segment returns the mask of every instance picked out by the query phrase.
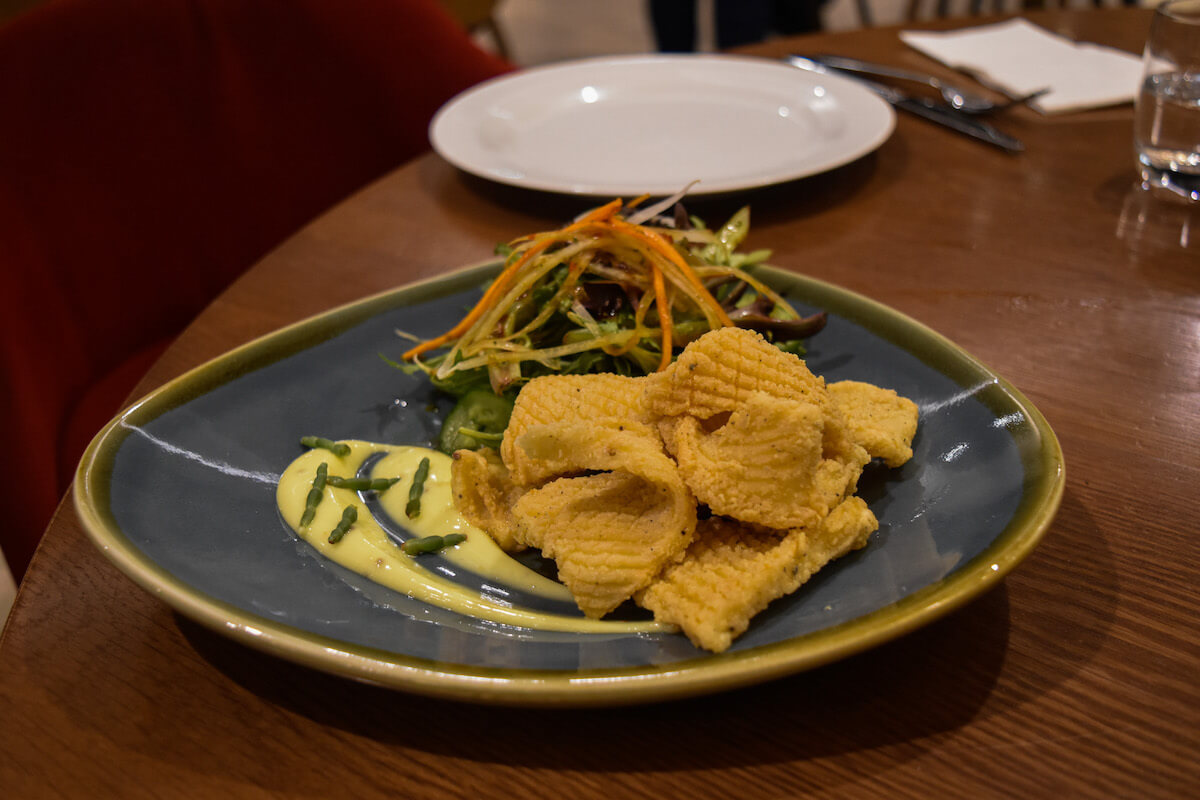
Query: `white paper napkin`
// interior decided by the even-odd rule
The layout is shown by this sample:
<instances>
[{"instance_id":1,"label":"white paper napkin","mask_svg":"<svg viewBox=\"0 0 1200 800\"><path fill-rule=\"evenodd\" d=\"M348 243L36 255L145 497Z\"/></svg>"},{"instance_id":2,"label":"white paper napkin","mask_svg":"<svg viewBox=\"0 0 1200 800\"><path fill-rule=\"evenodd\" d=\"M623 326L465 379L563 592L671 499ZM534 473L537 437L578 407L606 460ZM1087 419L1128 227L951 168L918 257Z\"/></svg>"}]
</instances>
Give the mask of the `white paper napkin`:
<instances>
[{"instance_id":1,"label":"white paper napkin","mask_svg":"<svg viewBox=\"0 0 1200 800\"><path fill-rule=\"evenodd\" d=\"M901 31L900 36L905 43L953 68L972 72L985 82L1013 96L1020 96L1049 86L1052 90L1031 105L1045 113L1056 113L1110 105L1132 101L1137 92L1142 70L1141 59L1124 51L1089 43L1077 43L1052 33L1023 19L1017 18L1005 22L946 32Z\"/></svg>"}]
</instances>

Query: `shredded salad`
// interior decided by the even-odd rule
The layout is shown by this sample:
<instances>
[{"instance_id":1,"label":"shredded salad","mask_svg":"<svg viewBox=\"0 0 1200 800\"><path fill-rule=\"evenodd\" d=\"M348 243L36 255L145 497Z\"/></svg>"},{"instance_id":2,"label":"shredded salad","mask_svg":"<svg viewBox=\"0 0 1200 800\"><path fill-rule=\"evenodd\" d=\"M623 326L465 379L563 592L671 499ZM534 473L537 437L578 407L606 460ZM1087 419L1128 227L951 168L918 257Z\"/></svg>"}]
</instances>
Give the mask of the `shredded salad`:
<instances>
[{"instance_id":1,"label":"shredded salad","mask_svg":"<svg viewBox=\"0 0 1200 800\"><path fill-rule=\"evenodd\" d=\"M643 197L626 204L619 198L589 211L561 229L522 236L496 250L505 256L503 269L464 318L442 335L420 342L403 354L407 368L424 371L436 387L459 397L485 389L498 396L514 395L523 383L539 375L605 372L641 376L667 367L677 350L712 329L733 325L754 329L785 350L803 354L803 341L824 327L824 313L803 317L783 298L753 275L753 266L769 257L769 251L736 252L749 230L749 208L742 208L719 229L711 230L675 202L673 217L662 216L663 204L637 211Z\"/></svg>"}]
</instances>

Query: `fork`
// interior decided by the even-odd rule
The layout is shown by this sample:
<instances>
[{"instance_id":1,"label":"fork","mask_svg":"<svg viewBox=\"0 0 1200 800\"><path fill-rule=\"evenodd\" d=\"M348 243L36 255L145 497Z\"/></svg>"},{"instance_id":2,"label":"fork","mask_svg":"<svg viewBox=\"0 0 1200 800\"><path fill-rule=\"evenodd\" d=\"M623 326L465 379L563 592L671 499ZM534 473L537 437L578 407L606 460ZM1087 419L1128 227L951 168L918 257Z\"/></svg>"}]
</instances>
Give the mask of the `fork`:
<instances>
[{"instance_id":1,"label":"fork","mask_svg":"<svg viewBox=\"0 0 1200 800\"><path fill-rule=\"evenodd\" d=\"M835 69L867 75L899 79L924 84L940 92L945 101L953 108L967 114L987 114L998 113L1014 106L1027 104L1049 92L1049 88L1043 88L1025 95L999 102L993 101L950 84L936 77L899 68L862 61L857 59L828 55L816 55L811 58Z\"/></svg>"}]
</instances>

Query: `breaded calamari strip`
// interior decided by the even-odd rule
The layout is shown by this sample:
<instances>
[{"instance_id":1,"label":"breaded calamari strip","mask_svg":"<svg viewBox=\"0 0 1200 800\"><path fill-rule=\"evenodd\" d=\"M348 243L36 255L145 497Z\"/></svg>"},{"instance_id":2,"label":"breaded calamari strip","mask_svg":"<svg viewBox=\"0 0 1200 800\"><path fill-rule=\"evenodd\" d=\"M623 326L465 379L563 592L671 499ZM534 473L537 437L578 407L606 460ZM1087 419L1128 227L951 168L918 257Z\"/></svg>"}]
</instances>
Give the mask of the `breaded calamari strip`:
<instances>
[{"instance_id":1,"label":"breaded calamari strip","mask_svg":"<svg viewBox=\"0 0 1200 800\"><path fill-rule=\"evenodd\" d=\"M679 417L667 437L685 483L714 513L779 530L816 525L832 508L853 492L868 456L856 445L847 453L827 454L826 415L814 403L779 399L757 391L744 398L725 423L711 432L695 417Z\"/></svg>"},{"instance_id":2,"label":"breaded calamari strip","mask_svg":"<svg viewBox=\"0 0 1200 800\"><path fill-rule=\"evenodd\" d=\"M681 503L668 489L627 473L613 472L557 479L520 497L514 511L526 543L540 548L543 555L556 561L559 580L570 590L581 610L589 617L600 618L616 608L660 573L663 567L680 559L692 539L695 525L694 508Z\"/></svg>"},{"instance_id":3,"label":"breaded calamari strip","mask_svg":"<svg viewBox=\"0 0 1200 800\"><path fill-rule=\"evenodd\" d=\"M696 523L696 502L656 438L647 438L646 433L575 422L531 426L515 443L531 458L569 466L572 470L599 473L557 479L520 497L514 508L518 540L557 561L559 580L568 587L586 616L599 617L614 609L653 579L665 565L681 558L693 536Z\"/></svg>"},{"instance_id":4,"label":"breaded calamari strip","mask_svg":"<svg viewBox=\"0 0 1200 800\"><path fill-rule=\"evenodd\" d=\"M619 428L623 425L644 424L649 422L642 401L644 379L607 374L543 376L530 381L519 393L500 449L502 459L511 472L514 482L521 485L534 485L565 474L557 464L540 463L526 455L515 443L532 426L573 420L593 422Z\"/></svg>"},{"instance_id":5,"label":"breaded calamari strip","mask_svg":"<svg viewBox=\"0 0 1200 800\"><path fill-rule=\"evenodd\" d=\"M678 625L696 646L721 653L749 626L750 620L774 600L795 591L827 563L865 545L871 533L879 526L874 516L861 498L851 497L833 509L817 528L776 531L717 517L699 523L696 536L683 561L666 568L662 575L636 596L637 603L653 612L657 621Z\"/></svg>"},{"instance_id":6,"label":"breaded calamari strip","mask_svg":"<svg viewBox=\"0 0 1200 800\"><path fill-rule=\"evenodd\" d=\"M646 378L644 401L647 411L655 417L691 416L703 420L733 411L753 392L763 392L780 399L805 400L824 408L830 404L823 379L813 374L797 356L783 352L765 340L760 334L745 329L726 327L707 333L690 343L671 366Z\"/></svg>"},{"instance_id":7,"label":"breaded calamari strip","mask_svg":"<svg viewBox=\"0 0 1200 800\"><path fill-rule=\"evenodd\" d=\"M512 511L513 506L526 489L515 485L495 450L486 447L478 451L460 450L453 454L451 485L456 508L467 521L487 532L500 548L508 552L520 551L524 547L516 538L517 524Z\"/></svg>"},{"instance_id":8,"label":"breaded calamari strip","mask_svg":"<svg viewBox=\"0 0 1200 800\"><path fill-rule=\"evenodd\" d=\"M911 445L918 426L918 407L910 400L899 395L893 390L862 382L846 380L830 384L827 388L836 405L843 411L849 437L865 448L871 457L880 458L890 467L899 467L913 456Z\"/></svg>"}]
</instances>

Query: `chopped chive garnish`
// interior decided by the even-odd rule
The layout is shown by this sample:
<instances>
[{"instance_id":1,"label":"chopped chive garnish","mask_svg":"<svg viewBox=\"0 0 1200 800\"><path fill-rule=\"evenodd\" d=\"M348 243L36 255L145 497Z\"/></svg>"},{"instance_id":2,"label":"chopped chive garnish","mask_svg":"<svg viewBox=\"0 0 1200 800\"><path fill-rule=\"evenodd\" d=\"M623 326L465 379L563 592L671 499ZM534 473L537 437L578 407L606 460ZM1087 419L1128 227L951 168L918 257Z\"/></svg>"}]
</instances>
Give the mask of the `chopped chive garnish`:
<instances>
[{"instance_id":1,"label":"chopped chive garnish","mask_svg":"<svg viewBox=\"0 0 1200 800\"><path fill-rule=\"evenodd\" d=\"M313 448L319 448L328 450L339 457L344 457L350 454L350 447L343 443L335 442L327 438L315 436L305 436L300 439L301 444L306 447Z\"/></svg>"},{"instance_id":2,"label":"chopped chive garnish","mask_svg":"<svg viewBox=\"0 0 1200 800\"><path fill-rule=\"evenodd\" d=\"M401 479L399 478L386 478L372 479L364 477L358 477L348 478L336 476L330 476L327 481L330 487L361 491L367 491L384 492Z\"/></svg>"},{"instance_id":3,"label":"chopped chive garnish","mask_svg":"<svg viewBox=\"0 0 1200 800\"><path fill-rule=\"evenodd\" d=\"M466 540L466 535L458 533L443 536L435 535L407 540L402 546L403 551L410 555L417 555L436 552L448 547L454 546Z\"/></svg>"},{"instance_id":4,"label":"chopped chive garnish","mask_svg":"<svg viewBox=\"0 0 1200 800\"><path fill-rule=\"evenodd\" d=\"M305 508L300 521L300 527L305 528L312 522L318 505L322 500L327 479L328 466L326 462L322 462L317 469L312 486L306 498Z\"/></svg>"},{"instance_id":5,"label":"chopped chive garnish","mask_svg":"<svg viewBox=\"0 0 1200 800\"><path fill-rule=\"evenodd\" d=\"M429 457L425 457L421 461L415 473L405 510L406 516L411 519L420 515L420 502L424 489L424 485L428 477L430 465Z\"/></svg>"},{"instance_id":6,"label":"chopped chive garnish","mask_svg":"<svg viewBox=\"0 0 1200 800\"><path fill-rule=\"evenodd\" d=\"M336 543L340 541L357 519L357 507L352 505L346 507L338 524L329 535L328 539L329 543Z\"/></svg>"},{"instance_id":7,"label":"chopped chive garnish","mask_svg":"<svg viewBox=\"0 0 1200 800\"><path fill-rule=\"evenodd\" d=\"M444 546L444 540L443 536L433 535L426 537L411 539L404 542L402 548L406 554L415 555L434 552L440 549Z\"/></svg>"}]
</instances>

